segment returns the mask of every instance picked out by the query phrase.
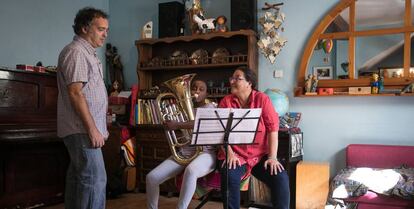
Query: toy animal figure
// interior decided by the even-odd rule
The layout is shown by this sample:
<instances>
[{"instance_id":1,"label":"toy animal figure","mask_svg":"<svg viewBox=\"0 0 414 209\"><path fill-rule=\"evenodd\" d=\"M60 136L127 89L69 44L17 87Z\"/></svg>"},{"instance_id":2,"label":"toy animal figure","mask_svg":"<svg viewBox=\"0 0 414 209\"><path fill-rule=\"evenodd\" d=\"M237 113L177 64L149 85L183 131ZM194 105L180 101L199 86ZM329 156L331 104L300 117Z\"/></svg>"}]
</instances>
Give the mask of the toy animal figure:
<instances>
[{"instance_id":1,"label":"toy animal figure","mask_svg":"<svg viewBox=\"0 0 414 209\"><path fill-rule=\"evenodd\" d=\"M206 19L203 14L204 13L200 12L198 13L193 15L193 19L198 25L198 26L202 33L206 33L211 31L215 29L216 18L210 18Z\"/></svg>"}]
</instances>

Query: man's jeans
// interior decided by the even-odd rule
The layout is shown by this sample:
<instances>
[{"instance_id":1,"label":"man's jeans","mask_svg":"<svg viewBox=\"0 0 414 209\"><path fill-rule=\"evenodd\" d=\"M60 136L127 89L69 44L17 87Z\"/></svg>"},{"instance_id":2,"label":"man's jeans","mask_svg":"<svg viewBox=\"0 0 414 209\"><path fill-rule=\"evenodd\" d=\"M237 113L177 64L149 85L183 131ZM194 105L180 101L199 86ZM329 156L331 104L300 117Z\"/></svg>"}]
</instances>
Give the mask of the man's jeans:
<instances>
[{"instance_id":1,"label":"man's jeans","mask_svg":"<svg viewBox=\"0 0 414 209\"><path fill-rule=\"evenodd\" d=\"M70 158L70 163L67 172L65 194L65 209L105 209L106 193L106 173L102 153L100 148L92 148L91 145L90 140L87 134L75 134L63 138L64 143L67 148Z\"/></svg>"}]
</instances>

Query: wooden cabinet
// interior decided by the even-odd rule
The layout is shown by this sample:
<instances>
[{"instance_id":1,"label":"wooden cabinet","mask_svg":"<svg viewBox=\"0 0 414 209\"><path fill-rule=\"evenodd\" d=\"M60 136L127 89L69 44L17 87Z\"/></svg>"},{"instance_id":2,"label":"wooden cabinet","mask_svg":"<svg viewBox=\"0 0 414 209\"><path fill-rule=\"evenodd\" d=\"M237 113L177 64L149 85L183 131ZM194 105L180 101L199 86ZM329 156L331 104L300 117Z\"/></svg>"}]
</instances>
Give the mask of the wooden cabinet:
<instances>
[{"instance_id":1,"label":"wooden cabinet","mask_svg":"<svg viewBox=\"0 0 414 209\"><path fill-rule=\"evenodd\" d=\"M145 191L145 185L146 175L154 168L171 155L170 149L165 136L162 125L141 125L136 129L137 149L137 188L141 191ZM174 179L166 182L160 186L160 192L177 192L174 181Z\"/></svg>"},{"instance_id":2,"label":"wooden cabinet","mask_svg":"<svg viewBox=\"0 0 414 209\"><path fill-rule=\"evenodd\" d=\"M30 72L10 69L0 69L0 208L29 208L35 206L42 206L62 201L63 197L65 176L69 158L63 143L56 135L56 118L57 96L58 92L56 82L56 77L50 74Z\"/></svg>"},{"instance_id":3,"label":"wooden cabinet","mask_svg":"<svg viewBox=\"0 0 414 209\"><path fill-rule=\"evenodd\" d=\"M290 197L290 208L293 209L295 208L296 194L296 167L299 162L303 159L303 134L300 129L296 128L290 129L281 129L279 132L279 136L278 157L280 158L283 165L286 170L289 177Z\"/></svg>"},{"instance_id":4,"label":"wooden cabinet","mask_svg":"<svg viewBox=\"0 0 414 209\"><path fill-rule=\"evenodd\" d=\"M277 156L287 172L289 177L290 197L290 208L293 209L295 208L296 194L296 166L303 158L303 134L299 128L293 128L291 129L280 129L278 133L279 137L278 150ZM249 202L254 203L251 205L256 206L268 208L271 204L270 199L270 190L262 183L258 180L252 177L251 182L249 194Z\"/></svg>"}]
</instances>

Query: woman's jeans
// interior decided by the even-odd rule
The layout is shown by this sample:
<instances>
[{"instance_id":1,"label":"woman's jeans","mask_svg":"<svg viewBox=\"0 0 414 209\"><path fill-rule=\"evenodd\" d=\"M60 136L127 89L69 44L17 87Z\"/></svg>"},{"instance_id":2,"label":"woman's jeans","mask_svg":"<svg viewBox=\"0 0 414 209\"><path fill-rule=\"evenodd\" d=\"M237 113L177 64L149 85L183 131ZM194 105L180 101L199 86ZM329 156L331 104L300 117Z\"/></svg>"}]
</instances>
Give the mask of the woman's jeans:
<instances>
[{"instance_id":1,"label":"woman's jeans","mask_svg":"<svg viewBox=\"0 0 414 209\"><path fill-rule=\"evenodd\" d=\"M263 182L270 188L271 192L271 201L274 209L289 209L290 196L289 185L289 178L285 170L280 173L277 173L277 175L270 175L269 169L265 170L264 166L267 156L266 156L261 159L261 161L253 167L251 173L259 180ZM228 209L240 209L240 185L241 179L245 173L246 169L246 164L239 166L235 169L228 169L228 186L229 200ZM226 186L225 177L225 172L224 168L221 168L221 178L222 180L221 187L222 194L223 200L226 194L225 184ZM224 162L222 161L218 164L220 165Z\"/></svg>"},{"instance_id":2,"label":"woman's jeans","mask_svg":"<svg viewBox=\"0 0 414 209\"><path fill-rule=\"evenodd\" d=\"M65 200L65 209L105 209L106 193L106 182L107 178L102 153L100 148L92 148L91 145L90 140L87 134L74 134L63 138L64 143L68 151L70 158L70 163L68 168L66 177Z\"/></svg>"}]
</instances>

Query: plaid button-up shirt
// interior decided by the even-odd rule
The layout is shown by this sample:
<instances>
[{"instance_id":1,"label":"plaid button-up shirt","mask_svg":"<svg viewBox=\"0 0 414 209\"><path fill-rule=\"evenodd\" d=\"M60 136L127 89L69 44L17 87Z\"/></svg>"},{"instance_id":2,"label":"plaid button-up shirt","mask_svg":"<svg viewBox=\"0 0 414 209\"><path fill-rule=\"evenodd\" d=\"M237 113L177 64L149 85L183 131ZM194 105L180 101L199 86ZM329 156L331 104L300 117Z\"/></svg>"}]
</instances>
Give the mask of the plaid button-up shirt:
<instances>
[{"instance_id":1,"label":"plaid button-up shirt","mask_svg":"<svg viewBox=\"0 0 414 209\"><path fill-rule=\"evenodd\" d=\"M74 134L83 133L87 134L87 131L83 124L81 119L70 102L67 86L72 83L79 82L83 83L82 93L85 96L88 107L96 126L102 135L106 138L108 137L108 133L106 123L106 114L108 106L107 92L104 84L102 64L96 54L96 49L84 39L78 36L75 36L72 42L65 47L61 52L59 56L58 63L57 80L59 92L58 98L57 129L57 133L59 137L63 137Z\"/></svg>"}]
</instances>

